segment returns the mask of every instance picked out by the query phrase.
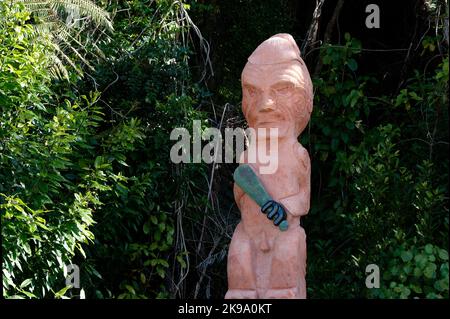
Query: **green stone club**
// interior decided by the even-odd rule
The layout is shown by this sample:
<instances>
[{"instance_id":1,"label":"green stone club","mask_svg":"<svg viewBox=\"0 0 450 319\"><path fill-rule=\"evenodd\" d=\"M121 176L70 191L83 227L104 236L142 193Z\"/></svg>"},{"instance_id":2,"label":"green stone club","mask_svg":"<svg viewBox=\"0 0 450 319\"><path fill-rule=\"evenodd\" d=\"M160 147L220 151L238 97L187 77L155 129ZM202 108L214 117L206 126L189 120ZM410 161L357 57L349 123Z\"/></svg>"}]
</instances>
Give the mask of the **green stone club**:
<instances>
[{"instance_id":1,"label":"green stone club","mask_svg":"<svg viewBox=\"0 0 450 319\"><path fill-rule=\"evenodd\" d=\"M239 187L252 199L261 207L261 213L267 214L267 218L273 220L275 225L282 231L288 230L288 223L286 219L287 215L283 206L272 199L265 189L255 172L248 164L241 164L235 171L233 175L234 180Z\"/></svg>"}]
</instances>

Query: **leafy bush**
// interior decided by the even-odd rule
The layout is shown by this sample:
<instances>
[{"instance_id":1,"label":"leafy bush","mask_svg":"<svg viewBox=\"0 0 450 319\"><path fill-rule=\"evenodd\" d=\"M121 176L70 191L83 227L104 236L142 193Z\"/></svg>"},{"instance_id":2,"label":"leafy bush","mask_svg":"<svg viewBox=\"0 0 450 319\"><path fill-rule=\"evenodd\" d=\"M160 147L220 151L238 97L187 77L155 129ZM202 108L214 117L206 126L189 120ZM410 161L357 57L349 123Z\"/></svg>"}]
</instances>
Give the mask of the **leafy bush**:
<instances>
[{"instance_id":1,"label":"leafy bush","mask_svg":"<svg viewBox=\"0 0 450 319\"><path fill-rule=\"evenodd\" d=\"M102 93L104 112L108 112L108 124L103 127L95 153L113 164L108 174L120 174L122 180L111 185L113 191L104 193L99 199L106 204L96 211L95 244L86 249L88 259L80 266L86 273L83 284L88 296L103 298L107 297L126 298L160 298L173 296L179 291L176 285L183 280L184 273L189 266L189 256L182 232L186 215L193 222L203 217L202 212L205 205L205 165L173 165L170 160L170 152L173 142L168 139L173 128L182 127L192 130L192 120L203 120L205 116L198 106L202 97L199 86L191 81L187 59L191 53L182 36L189 28L178 19L185 9L183 3L171 1L158 1L150 4L142 1L132 1L125 4L112 5L110 11L128 9L115 17L115 31L112 40L115 45L102 47L107 59L97 66L96 82L105 87L111 86Z\"/></svg>"},{"instance_id":2,"label":"leafy bush","mask_svg":"<svg viewBox=\"0 0 450 319\"><path fill-rule=\"evenodd\" d=\"M379 294L373 294L363 285L366 265L376 263L387 274L392 271L398 253L384 254L385 250L392 247L398 232L405 233L409 242L414 235L417 245L424 245L434 237L432 245L445 245L444 240L448 231L448 217L444 204L449 192L444 181L440 179L439 172L448 172L448 164L431 161L426 148L415 145L413 149L404 148L402 142L427 134L431 117L436 116L435 107L443 107L442 93L448 89L446 82L441 80L448 70L446 58L433 76L416 78L395 97L383 96L372 99L368 98L373 86L377 81L371 77L357 75L358 64L356 59L360 49L360 43L345 34L346 43L344 47L326 46L322 48L323 67L320 78L315 79L316 91L315 103L316 107L311 122L311 130L301 140L313 146L313 176L321 176L319 194L305 223L309 233L309 238L327 238L313 243L309 259L309 284L311 295L324 298L343 296L354 297L365 295L376 297L405 297L407 289L396 286L384 286ZM433 281L411 281L411 285L415 285L428 292L417 296L430 298L443 297L441 288L432 292L424 287L438 281L444 286L442 279L432 277ZM395 117L407 116L414 122L409 127L409 119L400 122L388 121L379 113L388 111ZM435 118L435 125L444 126L446 117ZM441 246L440 255L448 253L448 247ZM408 283L404 277L401 282L407 287ZM428 118L421 118L424 112L428 113ZM405 111L399 109L399 105L405 105ZM445 137L445 128L441 132Z\"/></svg>"},{"instance_id":3,"label":"leafy bush","mask_svg":"<svg viewBox=\"0 0 450 319\"><path fill-rule=\"evenodd\" d=\"M99 188L95 185L101 182L101 170L90 163L85 163L83 154L86 149L92 148L90 137L101 120L100 113L95 107L96 95L82 97L73 101L64 98L60 103L52 93L50 79L46 67L50 64L46 52L51 49L45 38L36 38L28 21L30 16L19 7L0 2L0 56L0 205L2 225L3 271L4 297L45 297L51 292L56 294L65 284L63 274L65 265L70 264L76 252L84 253L82 244L94 239L90 227L94 222L92 214L94 209L101 204L98 198Z\"/></svg>"},{"instance_id":4,"label":"leafy bush","mask_svg":"<svg viewBox=\"0 0 450 319\"><path fill-rule=\"evenodd\" d=\"M449 284L449 275L448 250L440 248L431 244L419 247L415 244L411 245L407 245L403 243L394 248L394 244L382 257L387 261L387 270L384 271L382 283L380 289L372 289L374 297L383 298L448 298Z\"/></svg>"}]
</instances>

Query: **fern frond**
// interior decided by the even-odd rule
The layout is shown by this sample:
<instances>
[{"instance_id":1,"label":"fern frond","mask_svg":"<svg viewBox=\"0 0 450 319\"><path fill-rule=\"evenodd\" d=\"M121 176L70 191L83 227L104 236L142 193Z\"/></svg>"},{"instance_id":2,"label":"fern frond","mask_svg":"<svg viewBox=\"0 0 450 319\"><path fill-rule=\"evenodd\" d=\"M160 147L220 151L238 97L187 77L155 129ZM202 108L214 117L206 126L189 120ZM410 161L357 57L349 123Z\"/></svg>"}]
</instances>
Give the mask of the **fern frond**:
<instances>
[{"instance_id":1,"label":"fern frond","mask_svg":"<svg viewBox=\"0 0 450 319\"><path fill-rule=\"evenodd\" d=\"M109 13L90 0L11 0L23 4L26 9L32 13L35 19L34 30L36 36L44 36L49 37L56 52L55 57L51 58L55 64L52 68L52 73L58 77L68 77L67 68L63 67L66 62L78 72L82 72L76 66L74 61L68 56L68 52L72 52L75 58L91 69L93 69L86 57L86 48L89 42L89 34L98 31L105 35L105 31L112 31L113 28ZM72 17L75 15L75 21L79 22L76 27L70 26L64 21L70 13ZM93 52L100 56L105 56L95 44ZM93 30L90 26L93 24L97 28ZM87 40L82 37L86 36Z\"/></svg>"},{"instance_id":2,"label":"fern frond","mask_svg":"<svg viewBox=\"0 0 450 319\"><path fill-rule=\"evenodd\" d=\"M65 51L61 49L58 44L54 43L52 43L52 45L57 53L58 54L75 70L79 73L81 74L81 70L77 67L70 57L69 57L63 52Z\"/></svg>"},{"instance_id":3,"label":"fern frond","mask_svg":"<svg viewBox=\"0 0 450 319\"><path fill-rule=\"evenodd\" d=\"M106 28L112 32L113 28L109 15L109 13L91 1L87 0L52 0L51 3L52 9L57 10L62 10L66 12L71 11L78 11L81 16L87 16L91 18L97 26L101 26Z\"/></svg>"},{"instance_id":4,"label":"fern frond","mask_svg":"<svg viewBox=\"0 0 450 319\"><path fill-rule=\"evenodd\" d=\"M38 10L52 10L55 12L77 12L82 16L86 16L91 18L94 23L98 26L104 27L110 31L114 30L113 29L109 13L97 5L93 1L87 0L16 0L12 0L15 2L19 2L23 4L30 12L34 12Z\"/></svg>"},{"instance_id":5,"label":"fern frond","mask_svg":"<svg viewBox=\"0 0 450 319\"><path fill-rule=\"evenodd\" d=\"M53 62L50 68L50 72L53 77L58 78L63 78L68 80L69 79L69 75L67 69L63 63L59 58L57 55L54 55L52 59L52 63Z\"/></svg>"}]
</instances>

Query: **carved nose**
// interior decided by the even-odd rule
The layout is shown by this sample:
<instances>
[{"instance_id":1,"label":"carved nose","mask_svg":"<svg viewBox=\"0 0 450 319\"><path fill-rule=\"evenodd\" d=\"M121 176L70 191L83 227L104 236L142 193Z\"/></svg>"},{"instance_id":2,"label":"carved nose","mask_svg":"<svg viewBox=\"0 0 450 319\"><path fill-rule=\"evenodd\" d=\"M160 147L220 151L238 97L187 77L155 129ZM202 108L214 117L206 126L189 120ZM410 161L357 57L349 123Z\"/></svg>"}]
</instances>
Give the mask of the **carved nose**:
<instances>
[{"instance_id":1,"label":"carved nose","mask_svg":"<svg viewBox=\"0 0 450 319\"><path fill-rule=\"evenodd\" d=\"M269 111L273 111L274 109L274 100L270 97L263 97L263 98L260 105L260 111L265 112Z\"/></svg>"}]
</instances>

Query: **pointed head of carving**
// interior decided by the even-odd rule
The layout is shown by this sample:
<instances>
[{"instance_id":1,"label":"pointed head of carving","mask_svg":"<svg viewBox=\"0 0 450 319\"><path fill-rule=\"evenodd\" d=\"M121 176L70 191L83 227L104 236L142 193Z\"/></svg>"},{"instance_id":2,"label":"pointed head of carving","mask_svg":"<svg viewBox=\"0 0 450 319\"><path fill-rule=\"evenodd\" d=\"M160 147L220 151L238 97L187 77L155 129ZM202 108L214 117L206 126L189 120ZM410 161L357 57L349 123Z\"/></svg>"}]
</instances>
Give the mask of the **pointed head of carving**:
<instances>
[{"instance_id":1,"label":"pointed head of carving","mask_svg":"<svg viewBox=\"0 0 450 319\"><path fill-rule=\"evenodd\" d=\"M278 128L280 137L291 135L297 137L305 128L309 120L313 105L313 95L311 78L305 64L301 58L299 49L291 35L287 34L277 34L261 43L250 56L241 76L243 93L242 108L250 127L257 128Z\"/></svg>"}]
</instances>

